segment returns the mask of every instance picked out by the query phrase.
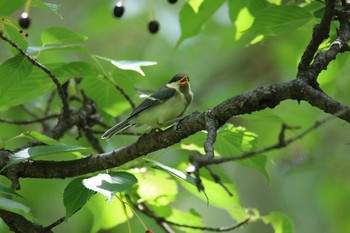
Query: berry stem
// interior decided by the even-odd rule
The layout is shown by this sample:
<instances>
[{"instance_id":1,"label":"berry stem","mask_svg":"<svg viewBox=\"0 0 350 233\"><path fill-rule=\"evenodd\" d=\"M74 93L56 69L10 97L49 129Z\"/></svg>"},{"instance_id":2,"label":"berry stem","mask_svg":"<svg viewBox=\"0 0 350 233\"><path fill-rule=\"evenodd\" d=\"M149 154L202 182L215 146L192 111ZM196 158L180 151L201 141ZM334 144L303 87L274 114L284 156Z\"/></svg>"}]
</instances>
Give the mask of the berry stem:
<instances>
[{"instance_id":1,"label":"berry stem","mask_svg":"<svg viewBox=\"0 0 350 233\"><path fill-rule=\"evenodd\" d=\"M153 7L152 0L148 0L148 4L151 17L152 20L155 20L155 17Z\"/></svg>"},{"instance_id":2,"label":"berry stem","mask_svg":"<svg viewBox=\"0 0 350 233\"><path fill-rule=\"evenodd\" d=\"M30 8L32 0L27 0L25 4L24 12L28 14L29 15Z\"/></svg>"}]
</instances>

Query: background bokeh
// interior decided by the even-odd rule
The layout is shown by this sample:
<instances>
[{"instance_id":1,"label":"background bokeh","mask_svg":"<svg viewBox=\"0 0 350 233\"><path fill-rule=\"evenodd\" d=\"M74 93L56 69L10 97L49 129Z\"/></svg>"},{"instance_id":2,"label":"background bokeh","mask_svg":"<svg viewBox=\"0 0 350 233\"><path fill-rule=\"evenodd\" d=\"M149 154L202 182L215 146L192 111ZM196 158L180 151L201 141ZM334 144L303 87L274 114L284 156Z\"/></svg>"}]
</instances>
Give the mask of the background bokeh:
<instances>
[{"instance_id":1,"label":"background bokeh","mask_svg":"<svg viewBox=\"0 0 350 233\"><path fill-rule=\"evenodd\" d=\"M125 5L125 15L120 19L112 18L112 11L115 1L108 0L100 1L74 1L51 1L61 5L60 12L63 19L49 12L38 9L31 9L32 24L30 28L28 41L31 46L40 45L40 35L43 30L52 26L66 27L75 32L88 36L87 48L95 54L117 60L136 60L157 61L157 66L144 67L145 77L133 72L123 72L123 77L132 80L136 87L148 90L155 90L177 73L182 72L189 74L195 98L190 111L203 111L212 107L230 97L265 84L287 81L295 78L298 62L311 36L313 24L318 23L316 19L299 29L280 36L267 38L258 44L247 46L245 41L235 40L237 32L235 27L229 20L227 4L224 4L208 22L199 35L185 41L176 47L177 42L181 34L178 15L184 1L171 5L164 0L152 0L156 19L160 22L160 32L152 36L147 29L147 23L151 19L147 1L126 0ZM236 186L243 206L259 209L261 214L267 214L272 211L279 211L287 215L292 220L295 232L318 232L345 233L350 229L350 191L349 124L337 119L333 119L318 129L286 148L266 154L269 159L268 165L269 179L256 171L233 163L228 163L223 166L224 171ZM326 116L322 111L302 102L286 101L274 109L268 109L248 115L234 117L231 122L245 127L258 135L258 147L264 147L276 142L281 125L285 123L305 129ZM69 180L46 180L22 179L20 194L26 197L25 203L32 208L34 216L44 225L49 224L65 214L62 202L62 193ZM319 78L321 86L330 96L348 105L350 104L349 91L349 57L347 53L340 55ZM226 213L199 200L194 200L186 190L181 190L174 204L183 209L193 208L203 216L205 224L212 227L231 225L233 221ZM85 207L65 223L56 228L54 232L88 232L93 217L89 208ZM87 56L74 52L67 56L67 51L55 52L55 57L49 52L41 54L40 60L47 62L89 60ZM36 125L21 127L0 123L2 138L10 137L30 129L35 129ZM272 232L271 226L261 223L251 223L234 233ZM164 152L156 158L168 164L175 160L186 160L188 155ZM0 114L6 117L25 118L16 107ZM0 62L6 60L9 54L0 41ZM134 232L143 232L139 222L134 216L132 223ZM126 224L102 232L127 232ZM116 144L124 145L135 139L128 137L122 137ZM289 131L288 136L296 135L300 130ZM0 232L7 232L6 227L0 223ZM35 107L41 103L31 100L31 106ZM150 220L146 222L152 226L154 221ZM12 16L17 19L20 11ZM135 94L132 99L139 101Z\"/></svg>"}]
</instances>

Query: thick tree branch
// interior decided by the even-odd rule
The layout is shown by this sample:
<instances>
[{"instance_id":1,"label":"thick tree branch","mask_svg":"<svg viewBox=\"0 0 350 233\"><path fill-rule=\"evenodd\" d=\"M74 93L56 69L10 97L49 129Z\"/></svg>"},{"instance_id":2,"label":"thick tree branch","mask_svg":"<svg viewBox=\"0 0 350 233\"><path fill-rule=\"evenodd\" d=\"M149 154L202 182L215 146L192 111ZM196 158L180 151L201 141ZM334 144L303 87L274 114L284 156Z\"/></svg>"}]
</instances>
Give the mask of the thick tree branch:
<instances>
[{"instance_id":1,"label":"thick tree branch","mask_svg":"<svg viewBox=\"0 0 350 233\"><path fill-rule=\"evenodd\" d=\"M212 112L213 111L209 110L204 114L205 117L206 129L208 133L207 138L204 145L204 149L208 158L208 159L212 159L214 156L214 151L213 144L214 144L216 140L217 130L219 127L217 120L212 116Z\"/></svg>"},{"instance_id":2,"label":"thick tree branch","mask_svg":"<svg viewBox=\"0 0 350 233\"><path fill-rule=\"evenodd\" d=\"M301 73L308 69L312 60L313 60L314 56L323 40L327 39L329 35L330 27L331 22L334 15L335 0L328 0L326 5L325 10L324 16L321 21L320 24L315 25L313 29L312 39L311 39L304 52L298 67L299 72L297 76L297 77L302 76Z\"/></svg>"},{"instance_id":3,"label":"thick tree branch","mask_svg":"<svg viewBox=\"0 0 350 233\"><path fill-rule=\"evenodd\" d=\"M28 160L5 169L1 174L10 177L15 175L18 178L23 177L44 178L48 179L53 178L63 178L76 176L120 166L143 155L168 147L197 132L206 129L204 113L193 113L182 120L177 126L176 131L172 127L164 131L151 133L142 135L137 141L129 145L110 152L99 154L95 154L85 158L71 161L54 161ZM335 114L341 111L349 111L338 116L338 117L350 123L350 114L349 107L334 100L322 92L315 89L308 85L300 79L296 79L285 83L275 84L263 86L228 99L212 109L212 115L217 120L219 127L226 123L231 117L243 114L247 114L267 108L274 108L281 102L285 100L290 99L299 101L303 100L320 109L331 114Z\"/></svg>"},{"instance_id":4,"label":"thick tree branch","mask_svg":"<svg viewBox=\"0 0 350 233\"><path fill-rule=\"evenodd\" d=\"M0 210L0 218L2 218L5 223L9 226L10 230L17 233L52 233L52 231L32 222L28 220L24 217L22 215L1 209Z\"/></svg>"}]
</instances>

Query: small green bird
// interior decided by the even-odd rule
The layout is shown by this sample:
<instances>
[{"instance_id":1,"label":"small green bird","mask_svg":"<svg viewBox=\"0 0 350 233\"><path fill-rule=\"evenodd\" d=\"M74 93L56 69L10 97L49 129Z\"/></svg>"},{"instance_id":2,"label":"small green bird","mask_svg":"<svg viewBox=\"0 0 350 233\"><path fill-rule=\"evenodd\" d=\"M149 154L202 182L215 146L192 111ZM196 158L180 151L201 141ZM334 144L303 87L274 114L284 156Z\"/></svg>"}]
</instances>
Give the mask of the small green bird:
<instances>
[{"instance_id":1,"label":"small green bird","mask_svg":"<svg viewBox=\"0 0 350 233\"><path fill-rule=\"evenodd\" d=\"M185 112L191 104L193 99L193 94L191 90L189 76L181 73L176 75L167 83L157 91L147 98L132 112L128 118L109 129L100 137L103 139L110 139L112 136L121 132L132 126L147 125L156 128L160 128L168 126L176 122Z\"/></svg>"}]
</instances>

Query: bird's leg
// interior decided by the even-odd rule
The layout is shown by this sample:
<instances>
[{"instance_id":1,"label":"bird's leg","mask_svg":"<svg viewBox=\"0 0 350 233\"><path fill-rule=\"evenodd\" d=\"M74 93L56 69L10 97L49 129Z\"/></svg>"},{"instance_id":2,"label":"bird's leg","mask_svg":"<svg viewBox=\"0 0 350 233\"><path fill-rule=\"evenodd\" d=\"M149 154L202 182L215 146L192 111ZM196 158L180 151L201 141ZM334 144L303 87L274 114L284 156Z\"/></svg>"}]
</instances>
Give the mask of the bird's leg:
<instances>
[{"instance_id":1,"label":"bird's leg","mask_svg":"<svg viewBox=\"0 0 350 233\"><path fill-rule=\"evenodd\" d=\"M175 117L174 122L176 122L174 126L174 130L178 132L180 131L178 128L178 124L187 116L184 116L180 117L176 118Z\"/></svg>"}]
</instances>

